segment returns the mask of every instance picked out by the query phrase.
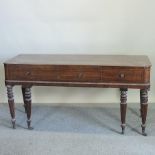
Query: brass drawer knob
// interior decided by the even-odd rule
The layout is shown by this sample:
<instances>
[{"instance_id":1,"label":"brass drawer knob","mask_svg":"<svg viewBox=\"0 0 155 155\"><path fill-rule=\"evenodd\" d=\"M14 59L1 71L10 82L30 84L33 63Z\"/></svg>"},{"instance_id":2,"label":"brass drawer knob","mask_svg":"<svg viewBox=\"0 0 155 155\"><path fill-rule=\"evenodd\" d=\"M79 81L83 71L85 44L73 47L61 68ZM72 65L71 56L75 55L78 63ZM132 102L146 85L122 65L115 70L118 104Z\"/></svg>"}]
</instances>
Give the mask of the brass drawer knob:
<instances>
[{"instance_id":1,"label":"brass drawer knob","mask_svg":"<svg viewBox=\"0 0 155 155\"><path fill-rule=\"evenodd\" d=\"M78 76L79 79L83 77L85 75L83 73L79 73Z\"/></svg>"},{"instance_id":2,"label":"brass drawer knob","mask_svg":"<svg viewBox=\"0 0 155 155\"><path fill-rule=\"evenodd\" d=\"M24 74L27 76L31 75L31 74L29 71Z\"/></svg>"},{"instance_id":3,"label":"brass drawer knob","mask_svg":"<svg viewBox=\"0 0 155 155\"><path fill-rule=\"evenodd\" d=\"M125 74L122 73L120 74L119 75L120 78L125 78Z\"/></svg>"}]
</instances>

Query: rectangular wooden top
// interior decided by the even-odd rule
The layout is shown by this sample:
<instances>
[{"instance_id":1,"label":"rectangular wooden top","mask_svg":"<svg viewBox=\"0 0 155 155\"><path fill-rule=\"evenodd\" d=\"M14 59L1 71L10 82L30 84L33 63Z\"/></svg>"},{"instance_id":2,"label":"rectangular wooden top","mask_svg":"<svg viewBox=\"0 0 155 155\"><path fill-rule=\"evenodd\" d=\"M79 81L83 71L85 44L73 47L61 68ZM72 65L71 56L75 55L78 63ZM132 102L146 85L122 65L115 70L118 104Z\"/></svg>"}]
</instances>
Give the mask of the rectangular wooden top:
<instances>
[{"instance_id":1,"label":"rectangular wooden top","mask_svg":"<svg viewBox=\"0 0 155 155\"><path fill-rule=\"evenodd\" d=\"M103 66L115 66L134 67L150 67L151 65L151 64L148 57L144 55L75 55L63 54L65 55L59 54L60 55L54 54L20 54L22 55L17 55L17 56L5 62L4 64L23 64L34 65L32 64L39 65L84 65Z\"/></svg>"}]
</instances>

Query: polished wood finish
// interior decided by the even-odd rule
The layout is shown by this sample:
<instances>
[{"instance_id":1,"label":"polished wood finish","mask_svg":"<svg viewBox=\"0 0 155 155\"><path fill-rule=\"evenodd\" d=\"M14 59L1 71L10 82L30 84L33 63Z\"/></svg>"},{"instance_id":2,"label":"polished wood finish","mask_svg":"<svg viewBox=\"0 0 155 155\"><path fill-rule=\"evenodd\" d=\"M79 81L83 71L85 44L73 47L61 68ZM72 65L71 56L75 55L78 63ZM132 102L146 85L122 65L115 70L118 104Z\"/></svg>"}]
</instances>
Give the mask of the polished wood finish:
<instances>
[{"instance_id":1,"label":"polished wood finish","mask_svg":"<svg viewBox=\"0 0 155 155\"><path fill-rule=\"evenodd\" d=\"M145 131L146 123L147 112L148 106L148 102L147 104L148 100L148 90L146 89L142 89L144 90L140 90L141 104L141 111L142 123L141 128L142 126L142 133L145 137L146 135Z\"/></svg>"},{"instance_id":2,"label":"polished wood finish","mask_svg":"<svg viewBox=\"0 0 155 155\"><path fill-rule=\"evenodd\" d=\"M15 105L14 101L13 90L11 85L7 85L7 90L8 100L9 106L11 117L13 119L11 119L14 130L16 128L15 123L16 119L15 121Z\"/></svg>"},{"instance_id":3,"label":"polished wood finish","mask_svg":"<svg viewBox=\"0 0 155 155\"><path fill-rule=\"evenodd\" d=\"M120 89L121 96L120 97L120 102L121 100L120 106L121 120L122 134L124 134L125 130L126 122L125 118L126 120L126 116L127 102L127 89Z\"/></svg>"},{"instance_id":4,"label":"polished wood finish","mask_svg":"<svg viewBox=\"0 0 155 155\"><path fill-rule=\"evenodd\" d=\"M121 111L121 121L122 133L124 133L125 127L126 108L127 106L127 89L129 88L140 89L141 91L140 96L141 102L142 128L143 135L145 132L146 117L147 111L146 93L150 86L150 72L151 64L147 56L121 55L57 55L35 54L29 54L27 55L19 55L9 60L4 63L5 69L5 82L8 89L8 96L10 108L10 112L13 120L15 120L14 101L11 99L13 94L12 89L13 85L22 85L22 90L23 96L25 109L27 116L28 128L31 128L30 121L31 123L31 97L30 88L33 86L63 86L86 87L91 87L114 88L120 88L121 96L120 113Z\"/></svg>"},{"instance_id":5,"label":"polished wood finish","mask_svg":"<svg viewBox=\"0 0 155 155\"><path fill-rule=\"evenodd\" d=\"M142 56L136 55L73 55L67 54L63 55L51 54L53 55L43 54L21 54L5 62L7 64L26 64L31 65L29 64L36 65L41 65L39 64L46 65L75 65L102 66L112 66L117 67L115 66L138 67L150 67L151 64L147 56L141 55Z\"/></svg>"},{"instance_id":6,"label":"polished wood finish","mask_svg":"<svg viewBox=\"0 0 155 155\"><path fill-rule=\"evenodd\" d=\"M26 106L25 95L25 87L21 87L22 91L23 99L25 111L26 114L27 112Z\"/></svg>"},{"instance_id":7,"label":"polished wood finish","mask_svg":"<svg viewBox=\"0 0 155 155\"><path fill-rule=\"evenodd\" d=\"M26 87L25 90L24 96L25 104L26 108L27 120L28 129L32 129L31 124L31 91L30 87Z\"/></svg>"}]
</instances>

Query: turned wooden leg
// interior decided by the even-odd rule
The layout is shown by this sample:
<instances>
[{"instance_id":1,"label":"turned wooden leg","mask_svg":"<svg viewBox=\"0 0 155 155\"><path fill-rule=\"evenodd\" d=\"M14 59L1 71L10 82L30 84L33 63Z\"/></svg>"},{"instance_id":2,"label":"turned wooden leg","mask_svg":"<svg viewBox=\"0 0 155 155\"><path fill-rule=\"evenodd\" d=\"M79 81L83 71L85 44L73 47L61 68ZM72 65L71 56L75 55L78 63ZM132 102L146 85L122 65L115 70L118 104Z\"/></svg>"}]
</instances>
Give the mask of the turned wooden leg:
<instances>
[{"instance_id":1,"label":"turned wooden leg","mask_svg":"<svg viewBox=\"0 0 155 155\"><path fill-rule=\"evenodd\" d=\"M121 96L120 98L121 104L120 102L120 107L121 119L121 123L122 133L123 135L125 131L126 121L126 116L127 102L127 89L120 89Z\"/></svg>"},{"instance_id":2,"label":"turned wooden leg","mask_svg":"<svg viewBox=\"0 0 155 155\"><path fill-rule=\"evenodd\" d=\"M27 116L27 121L28 129L33 129L31 126L31 89L29 88L25 88L25 96L24 94L26 108L27 114L26 112Z\"/></svg>"},{"instance_id":3,"label":"turned wooden leg","mask_svg":"<svg viewBox=\"0 0 155 155\"><path fill-rule=\"evenodd\" d=\"M140 117L142 117L142 103L141 105L142 101L142 90L140 90Z\"/></svg>"},{"instance_id":4,"label":"turned wooden leg","mask_svg":"<svg viewBox=\"0 0 155 155\"><path fill-rule=\"evenodd\" d=\"M147 112L148 106L148 102L147 104L148 100L148 90L146 89L142 89L144 90L140 90L141 94L141 111L142 123L141 128L142 126L142 135L147 136L146 132L145 134L146 122Z\"/></svg>"},{"instance_id":5,"label":"turned wooden leg","mask_svg":"<svg viewBox=\"0 0 155 155\"><path fill-rule=\"evenodd\" d=\"M22 88L23 101L24 103L25 113L27 113L26 105L25 98L25 87L22 86L21 90Z\"/></svg>"},{"instance_id":6,"label":"turned wooden leg","mask_svg":"<svg viewBox=\"0 0 155 155\"><path fill-rule=\"evenodd\" d=\"M7 89L8 101L10 112L12 120L11 118L11 120L13 128L14 130L16 128L15 123L16 119L15 118L15 107L14 100L13 91L13 87L11 85L7 85Z\"/></svg>"}]
</instances>

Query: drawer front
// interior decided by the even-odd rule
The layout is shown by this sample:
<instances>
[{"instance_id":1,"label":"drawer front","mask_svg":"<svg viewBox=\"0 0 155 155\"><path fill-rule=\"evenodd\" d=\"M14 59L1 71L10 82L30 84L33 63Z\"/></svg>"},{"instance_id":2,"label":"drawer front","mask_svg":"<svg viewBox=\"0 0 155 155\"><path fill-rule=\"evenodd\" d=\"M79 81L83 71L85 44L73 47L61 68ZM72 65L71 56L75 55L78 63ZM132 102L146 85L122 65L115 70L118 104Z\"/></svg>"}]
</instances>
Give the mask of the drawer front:
<instances>
[{"instance_id":1,"label":"drawer front","mask_svg":"<svg viewBox=\"0 0 155 155\"><path fill-rule=\"evenodd\" d=\"M103 68L102 71L102 82L111 82L126 83L143 83L144 81L144 70L141 68L135 69L131 68L133 69L129 68L114 68L110 69L106 68Z\"/></svg>"},{"instance_id":2,"label":"drawer front","mask_svg":"<svg viewBox=\"0 0 155 155\"><path fill-rule=\"evenodd\" d=\"M7 72L9 79L10 80L14 80L39 81L70 81L70 82L74 81L78 82L83 81L87 82L101 81L101 70L99 67L95 66L55 66L51 66L43 65L45 66L34 65L36 66L30 65L15 65L7 68Z\"/></svg>"}]
</instances>

